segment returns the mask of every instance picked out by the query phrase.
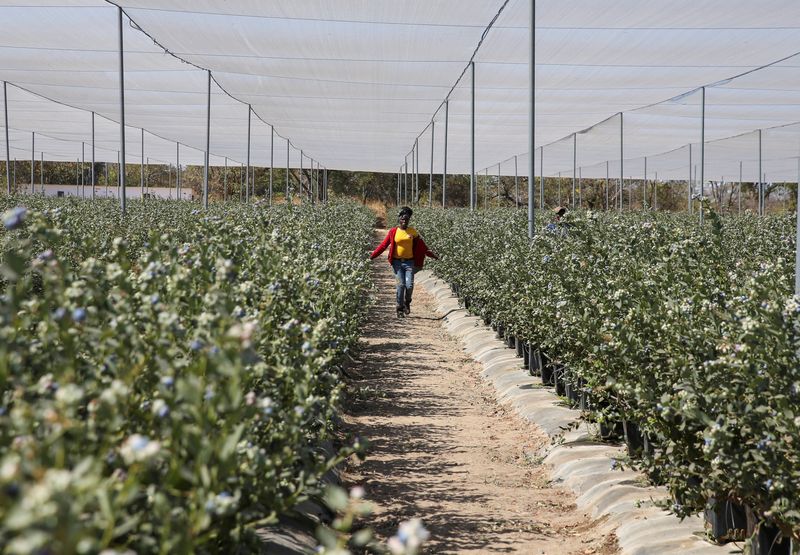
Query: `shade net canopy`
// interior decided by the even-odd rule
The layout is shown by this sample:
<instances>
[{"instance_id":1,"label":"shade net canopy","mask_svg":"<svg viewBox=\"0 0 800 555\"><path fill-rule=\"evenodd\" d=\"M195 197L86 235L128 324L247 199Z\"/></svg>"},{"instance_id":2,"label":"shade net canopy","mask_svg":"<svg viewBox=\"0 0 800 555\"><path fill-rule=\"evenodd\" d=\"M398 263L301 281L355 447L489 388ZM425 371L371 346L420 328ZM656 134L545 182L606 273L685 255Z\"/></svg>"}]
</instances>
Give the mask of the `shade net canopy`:
<instances>
[{"instance_id":1,"label":"shade net canopy","mask_svg":"<svg viewBox=\"0 0 800 555\"><path fill-rule=\"evenodd\" d=\"M0 1L0 79L8 82L9 135L13 159L90 160L91 112L95 113L95 160L115 163L120 149L117 4L124 9L123 38L125 54L126 162L202 164L206 137L207 69L212 73L210 164L246 164L249 113L251 133L250 160L252 165L283 167L290 167L309 166L311 158L330 169L396 172L416 159L420 173L443 172L445 132L447 127L447 173L469 173L472 73L469 63L474 59L476 172L527 175L532 158L536 175L589 178L700 179L738 179L740 168L745 181L761 178L796 180L800 94L800 3L790 0L680 0L667 3L659 0L540 0L536 1L535 131L533 158L528 152L529 38L530 0L464 1L312 0L123 0ZM704 84L706 150L701 165L700 149Z\"/></svg>"}]
</instances>

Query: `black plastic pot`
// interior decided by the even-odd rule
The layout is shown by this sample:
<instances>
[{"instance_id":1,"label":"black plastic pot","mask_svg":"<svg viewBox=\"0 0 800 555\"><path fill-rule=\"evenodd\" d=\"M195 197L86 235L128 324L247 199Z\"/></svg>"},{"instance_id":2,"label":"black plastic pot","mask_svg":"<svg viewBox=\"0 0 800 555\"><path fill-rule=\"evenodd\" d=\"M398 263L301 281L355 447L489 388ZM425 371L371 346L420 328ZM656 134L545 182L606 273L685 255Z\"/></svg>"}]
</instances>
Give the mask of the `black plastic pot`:
<instances>
[{"instance_id":1,"label":"black plastic pot","mask_svg":"<svg viewBox=\"0 0 800 555\"><path fill-rule=\"evenodd\" d=\"M580 395L580 399L578 407L580 411L587 411L591 409L593 405L592 401L591 396L587 391L581 389Z\"/></svg>"},{"instance_id":2,"label":"black plastic pot","mask_svg":"<svg viewBox=\"0 0 800 555\"><path fill-rule=\"evenodd\" d=\"M582 388L582 380L574 376L568 376L565 380L565 395L567 398L571 407L576 408L580 405L580 395Z\"/></svg>"},{"instance_id":3,"label":"black plastic pot","mask_svg":"<svg viewBox=\"0 0 800 555\"><path fill-rule=\"evenodd\" d=\"M744 506L731 500L719 501L712 497L708 500L708 504L704 514L707 527L710 536L718 543L722 544L731 541L743 541L747 533L747 518Z\"/></svg>"},{"instance_id":4,"label":"black plastic pot","mask_svg":"<svg viewBox=\"0 0 800 555\"><path fill-rule=\"evenodd\" d=\"M751 549L750 551L752 555L791 555L792 551L792 543L790 538L783 537L779 529L766 521L761 521L756 532L751 541Z\"/></svg>"},{"instance_id":5,"label":"black plastic pot","mask_svg":"<svg viewBox=\"0 0 800 555\"><path fill-rule=\"evenodd\" d=\"M566 396L566 383L568 371L565 366L557 366L554 371L554 375L556 394L560 396Z\"/></svg>"},{"instance_id":6,"label":"black plastic pot","mask_svg":"<svg viewBox=\"0 0 800 555\"><path fill-rule=\"evenodd\" d=\"M644 446L644 441L638 425L632 422L623 419L623 425L625 441L630 456L638 455L642 450Z\"/></svg>"},{"instance_id":7,"label":"black plastic pot","mask_svg":"<svg viewBox=\"0 0 800 555\"><path fill-rule=\"evenodd\" d=\"M468 297L464 297L463 301L465 309L470 309L471 305L471 299Z\"/></svg>"},{"instance_id":8,"label":"black plastic pot","mask_svg":"<svg viewBox=\"0 0 800 555\"><path fill-rule=\"evenodd\" d=\"M518 336L515 340L516 356L520 358L524 358L524 353L523 355L524 347L524 343Z\"/></svg>"},{"instance_id":9,"label":"black plastic pot","mask_svg":"<svg viewBox=\"0 0 800 555\"><path fill-rule=\"evenodd\" d=\"M503 340L505 332L505 327L503 323L501 322L497 322L494 327L498 338Z\"/></svg>"},{"instance_id":10,"label":"black plastic pot","mask_svg":"<svg viewBox=\"0 0 800 555\"><path fill-rule=\"evenodd\" d=\"M516 341L516 337L510 334L506 334L506 344L509 349L515 349Z\"/></svg>"},{"instance_id":11,"label":"black plastic pot","mask_svg":"<svg viewBox=\"0 0 800 555\"><path fill-rule=\"evenodd\" d=\"M523 342L522 346L523 366L522 366L524 370L528 370L530 367L530 350L528 342Z\"/></svg>"},{"instance_id":12,"label":"black plastic pot","mask_svg":"<svg viewBox=\"0 0 800 555\"><path fill-rule=\"evenodd\" d=\"M529 374L532 376L541 376L541 360L540 351L529 344L529 356L530 362Z\"/></svg>"},{"instance_id":13,"label":"black plastic pot","mask_svg":"<svg viewBox=\"0 0 800 555\"><path fill-rule=\"evenodd\" d=\"M612 441L618 440L624 437L624 430L623 423L618 421L612 422L600 422L600 435L602 439Z\"/></svg>"},{"instance_id":14,"label":"black plastic pot","mask_svg":"<svg viewBox=\"0 0 800 555\"><path fill-rule=\"evenodd\" d=\"M555 369L553 365L549 364L543 364L540 370L541 378L543 385L551 386L555 386Z\"/></svg>"}]
</instances>

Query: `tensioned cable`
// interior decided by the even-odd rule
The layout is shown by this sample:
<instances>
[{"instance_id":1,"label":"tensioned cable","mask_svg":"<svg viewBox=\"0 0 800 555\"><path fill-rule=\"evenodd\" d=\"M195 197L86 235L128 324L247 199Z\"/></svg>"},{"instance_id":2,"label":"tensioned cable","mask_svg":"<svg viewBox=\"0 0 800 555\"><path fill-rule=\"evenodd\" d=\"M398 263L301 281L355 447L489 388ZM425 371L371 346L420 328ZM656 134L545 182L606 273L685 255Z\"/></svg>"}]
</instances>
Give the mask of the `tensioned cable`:
<instances>
[{"instance_id":1,"label":"tensioned cable","mask_svg":"<svg viewBox=\"0 0 800 555\"><path fill-rule=\"evenodd\" d=\"M635 108L613 114L601 121L581 130L572 132L559 139L535 148L534 150L542 149L568 139L574 134L584 134L614 118L621 114L635 112L680 100L698 92L705 88L717 88L743 77L774 66L790 59L800 56L800 50L784 57L762 65L754 67L748 70L727 78L719 80L709 84L701 85L680 94L664 100L655 102ZM531 156L531 164L535 154L525 152L517 154L517 156ZM735 90L745 90L762 91L766 89L737 89ZM647 154L647 156L657 156L662 153ZM490 168L497 165L497 163L487 166ZM611 89L596 89L599 90L613 90ZM752 130L744 133L750 133L755 130ZM786 91L789 92L798 92L796 91ZM485 171L485 169L477 171Z\"/></svg>"},{"instance_id":2,"label":"tensioned cable","mask_svg":"<svg viewBox=\"0 0 800 555\"><path fill-rule=\"evenodd\" d=\"M278 137L283 139L297 150L301 150L308 158L315 162L319 161L306 154L304 149L300 149L287 137L283 137L280 133L276 131L274 125L265 121L250 104L235 97L230 93L220 84L214 76L214 72L197 64L183 58L175 54L167 48L151 34L146 31L128 14L126 10L119 5L113 0L104 0L109 4L113 5L124 13L134 27L150 39L167 54L182 62L190 65L200 70L209 72L213 81L226 95L248 107L251 112L256 115L256 118L266 125L270 126L272 130Z\"/></svg>"},{"instance_id":3,"label":"tensioned cable","mask_svg":"<svg viewBox=\"0 0 800 555\"><path fill-rule=\"evenodd\" d=\"M56 100L39 93L33 91L10 81L6 81L7 84L40 98L44 99L59 105L88 114L92 111L77 107L62 101ZM204 149L184 144L179 141L172 140L143 128L133 126L125 125L133 129L143 130L152 136L170 143L180 144L182 146L203 152L205 152ZM119 126L119 122L108 116L95 112L96 115ZM218 154L209 153L209 155L213 155L222 158L226 157ZM232 157L228 156L229 160L234 160ZM131 156L135 155L132 151Z\"/></svg>"},{"instance_id":4,"label":"tensioned cable","mask_svg":"<svg viewBox=\"0 0 800 555\"><path fill-rule=\"evenodd\" d=\"M492 19L484 29L478 42L473 52L464 68L447 94L433 113L430 121L419 133L415 138L415 142L419 140L425 132L431 125L436 115L442 108L448 100L450 96L456 88L461 80L466 74L470 66L473 62L480 48L483 44L488 34L510 1L511 0L504 0L504 1ZM413 145L408 154L413 153ZM501 90L508 90L505 88L498 88Z\"/></svg>"}]
</instances>

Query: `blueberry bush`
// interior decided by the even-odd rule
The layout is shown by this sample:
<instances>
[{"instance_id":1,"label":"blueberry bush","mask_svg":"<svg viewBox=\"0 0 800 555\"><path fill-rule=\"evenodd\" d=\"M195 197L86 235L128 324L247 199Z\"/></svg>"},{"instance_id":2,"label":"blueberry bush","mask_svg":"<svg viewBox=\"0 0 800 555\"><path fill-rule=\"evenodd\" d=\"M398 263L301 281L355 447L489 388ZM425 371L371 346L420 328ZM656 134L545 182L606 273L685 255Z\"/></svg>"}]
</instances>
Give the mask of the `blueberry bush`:
<instances>
[{"instance_id":1,"label":"blueberry bush","mask_svg":"<svg viewBox=\"0 0 800 555\"><path fill-rule=\"evenodd\" d=\"M673 497L671 509L682 516L699 512L713 499L728 499L749 505L759 517L775 523L787 534L800 539L800 302L794 295L795 217L718 216L710 211L701 227L696 215L645 212L617 213L574 212L548 231L540 219L534 240L528 240L526 214L512 211L418 211L417 220L433 250L445 256L431 264L436 274L457 287L473 311L541 350L555 364L564 365L593 401L586 417L603 422L636 421L652 447L633 462L669 488Z\"/></svg>"},{"instance_id":2,"label":"blueberry bush","mask_svg":"<svg viewBox=\"0 0 800 555\"><path fill-rule=\"evenodd\" d=\"M0 201L3 224L0 228L0 544L7 553L243 553L257 550L257 531L321 489L321 475L359 446L353 444L331 454L320 447L331 436L341 389L337 365L354 343L365 315L364 292L369 286L367 251L373 216L351 203L314 207L216 206L203 213L188 203L161 201L132 202L124 219L113 201L3 197Z\"/></svg>"}]
</instances>

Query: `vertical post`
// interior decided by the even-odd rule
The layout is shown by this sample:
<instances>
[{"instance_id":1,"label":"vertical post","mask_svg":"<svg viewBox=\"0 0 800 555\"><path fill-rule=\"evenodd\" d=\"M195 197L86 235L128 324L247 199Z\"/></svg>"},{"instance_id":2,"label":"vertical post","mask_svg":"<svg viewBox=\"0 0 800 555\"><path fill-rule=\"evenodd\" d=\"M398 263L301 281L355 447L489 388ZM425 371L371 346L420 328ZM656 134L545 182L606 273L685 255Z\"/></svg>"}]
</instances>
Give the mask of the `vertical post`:
<instances>
[{"instance_id":1,"label":"vertical post","mask_svg":"<svg viewBox=\"0 0 800 555\"><path fill-rule=\"evenodd\" d=\"M121 211L123 215L126 213L126 190L125 167L125 120L124 81L123 28L123 17L122 8L118 6L118 24L119 54L119 78L120 100L120 186L119 190Z\"/></svg>"},{"instance_id":2,"label":"vertical post","mask_svg":"<svg viewBox=\"0 0 800 555\"><path fill-rule=\"evenodd\" d=\"M606 161L606 173L605 202L605 208L607 212L609 209L609 199L610 201L609 194L610 181L609 174L609 161Z\"/></svg>"},{"instance_id":3,"label":"vertical post","mask_svg":"<svg viewBox=\"0 0 800 555\"><path fill-rule=\"evenodd\" d=\"M642 205L643 210L645 205L647 201L647 158L645 155L644 160L644 173L643 177L642 198Z\"/></svg>"},{"instance_id":4,"label":"vertical post","mask_svg":"<svg viewBox=\"0 0 800 555\"><path fill-rule=\"evenodd\" d=\"M429 200L428 207L432 209L432 187L433 181L434 159L434 151L435 129L435 122L431 120L431 151L430 162L429 185Z\"/></svg>"},{"instance_id":5,"label":"vertical post","mask_svg":"<svg viewBox=\"0 0 800 555\"><path fill-rule=\"evenodd\" d=\"M530 158L528 172L528 234L529 238L533 238L535 231L534 190L534 178L535 128L535 10L536 0L531 0L530 4L531 10L529 24L529 79L528 102L529 106L528 123L528 150Z\"/></svg>"},{"instance_id":6,"label":"vertical post","mask_svg":"<svg viewBox=\"0 0 800 555\"><path fill-rule=\"evenodd\" d=\"M92 194L91 196L94 201L96 195L95 191L96 183L95 164L96 162L95 155L95 113L92 111L91 118L92 146L92 157L91 178Z\"/></svg>"},{"instance_id":7,"label":"vertical post","mask_svg":"<svg viewBox=\"0 0 800 555\"><path fill-rule=\"evenodd\" d=\"M763 215L765 211L764 208L764 191L762 177L762 131L760 128L758 131L758 187L759 211L759 215Z\"/></svg>"},{"instance_id":8,"label":"vertical post","mask_svg":"<svg viewBox=\"0 0 800 555\"><path fill-rule=\"evenodd\" d=\"M489 187L488 182L489 184L488 175L488 169L487 167L485 171L484 190L484 209L488 209L488 195L489 197L488 191Z\"/></svg>"},{"instance_id":9,"label":"vertical post","mask_svg":"<svg viewBox=\"0 0 800 555\"><path fill-rule=\"evenodd\" d=\"M145 173L145 162L144 139L144 130L142 127L141 132L141 152L140 175L140 191L141 199L144 199L145 179L144 177Z\"/></svg>"},{"instance_id":10,"label":"vertical post","mask_svg":"<svg viewBox=\"0 0 800 555\"><path fill-rule=\"evenodd\" d=\"M412 164L414 164L414 188L415 194L413 195L412 202L417 205L419 201L419 152L418 137L415 141L413 153Z\"/></svg>"},{"instance_id":11,"label":"vertical post","mask_svg":"<svg viewBox=\"0 0 800 555\"><path fill-rule=\"evenodd\" d=\"M251 115L252 109L250 104L248 104L247 125L247 140L246 163L245 186L245 202L249 204L250 194L250 165L251 143ZM287 174L288 172L288 143L287 145Z\"/></svg>"},{"instance_id":12,"label":"vertical post","mask_svg":"<svg viewBox=\"0 0 800 555\"><path fill-rule=\"evenodd\" d=\"M797 171L798 171L797 188L796 224L796 246L795 269L795 297L800 297L800 157L798 157L798 164Z\"/></svg>"},{"instance_id":13,"label":"vertical post","mask_svg":"<svg viewBox=\"0 0 800 555\"><path fill-rule=\"evenodd\" d=\"M687 202L688 200L687 208L690 215L693 211L692 200L693 185L692 160L692 145L690 142L689 147L689 174L687 182L688 197Z\"/></svg>"},{"instance_id":14,"label":"vertical post","mask_svg":"<svg viewBox=\"0 0 800 555\"><path fill-rule=\"evenodd\" d=\"M577 165L577 134L573 132L573 163L572 180L572 184L571 207L574 209L576 205L576 199L575 201L576 193Z\"/></svg>"},{"instance_id":15,"label":"vertical post","mask_svg":"<svg viewBox=\"0 0 800 555\"><path fill-rule=\"evenodd\" d=\"M657 210L657 196L658 188L657 190L658 181L658 177L657 172L655 172L655 176L653 190L653 206L654 210Z\"/></svg>"},{"instance_id":16,"label":"vertical post","mask_svg":"<svg viewBox=\"0 0 800 555\"><path fill-rule=\"evenodd\" d=\"M477 193L475 167L475 64L473 60L470 62L471 74L471 120L470 158L471 162L470 181L470 209L473 210L477 207Z\"/></svg>"},{"instance_id":17,"label":"vertical post","mask_svg":"<svg viewBox=\"0 0 800 555\"><path fill-rule=\"evenodd\" d=\"M269 187L269 206L271 207L273 203L273 179L274 157L274 126L271 125L271 134L270 157Z\"/></svg>"},{"instance_id":18,"label":"vertical post","mask_svg":"<svg viewBox=\"0 0 800 555\"><path fill-rule=\"evenodd\" d=\"M515 208L518 209L519 207L519 190L518 167L518 158L516 154L514 157L514 174L515 196Z\"/></svg>"},{"instance_id":19,"label":"vertical post","mask_svg":"<svg viewBox=\"0 0 800 555\"><path fill-rule=\"evenodd\" d=\"M285 201L288 205L290 202L290 142L288 138L287 139L286 162L286 172L285 195Z\"/></svg>"},{"instance_id":20,"label":"vertical post","mask_svg":"<svg viewBox=\"0 0 800 555\"><path fill-rule=\"evenodd\" d=\"M404 159L403 173L403 204L406 205L408 204L408 155L406 155Z\"/></svg>"},{"instance_id":21,"label":"vertical post","mask_svg":"<svg viewBox=\"0 0 800 555\"><path fill-rule=\"evenodd\" d=\"M620 119L620 166L619 189L619 196L618 211L622 211L623 201L623 184L624 176L623 178L624 166L623 162L624 160L624 128L623 113L621 112L619 113Z\"/></svg>"},{"instance_id":22,"label":"vertical post","mask_svg":"<svg viewBox=\"0 0 800 555\"><path fill-rule=\"evenodd\" d=\"M497 191L498 189L497 203L498 207L500 206L501 194L502 191L501 186L501 165L502 164L498 163L498 170L497 177L498 175Z\"/></svg>"},{"instance_id":23,"label":"vertical post","mask_svg":"<svg viewBox=\"0 0 800 555\"><path fill-rule=\"evenodd\" d=\"M208 209L209 199L209 175L210 153L210 128L211 94L211 84L212 80L210 70L207 70L207 103L206 126L205 156L203 186L203 205L204 209Z\"/></svg>"},{"instance_id":24,"label":"vertical post","mask_svg":"<svg viewBox=\"0 0 800 555\"><path fill-rule=\"evenodd\" d=\"M445 208L446 204L446 183L447 167L448 145L449 110L449 98L445 100L445 116L444 145L442 181L442 208Z\"/></svg>"},{"instance_id":25,"label":"vertical post","mask_svg":"<svg viewBox=\"0 0 800 555\"><path fill-rule=\"evenodd\" d=\"M703 86L701 89L701 132L700 155L700 172L699 176L700 182L700 195L701 199L700 212L700 223L704 223L704 207L703 203L704 195L705 146L705 94L706 90Z\"/></svg>"},{"instance_id":26,"label":"vertical post","mask_svg":"<svg viewBox=\"0 0 800 555\"><path fill-rule=\"evenodd\" d=\"M4 80L3 84L4 104L4 114L5 136L6 158L6 170L7 190L7 194L11 196L11 169L9 135L8 110L7 93L7 84Z\"/></svg>"},{"instance_id":27,"label":"vertical post","mask_svg":"<svg viewBox=\"0 0 800 555\"><path fill-rule=\"evenodd\" d=\"M35 194L35 132L32 132L31 155L31 175L30 179L31 189L31 194Z\"/></svg>"},{"instance_id":28,"label":"vertical post","mask_svg":"<svg viewBox=\"0 0 800 555\"><path fill-rule=\"evenodd\" d=\"M105 184L105 197L108 197L108 162L104 163Z\"/></svg>"},{"instance_id":29,"label":"vertical post","mask_svg":"<svg viewBox=\"0 0 800 555\"><path fill-rule=\"evenodd\" d=\"M739 166L739 179L737 193L738 209L738 213L741 214L742 204L742 161L740 161ZM800 188L800 183L798 183L798 187Z\"/></svg>"},{"instance_id":30,"label":"vertical post","mask_svg":"<svg viewBox=\"0 0 800 555\"><path fill-rule=\"evenodd\" d=\"M82 151L80 165L80 169L81 177L80 175L81 189L81 197L85 199L85 142L82 142Z\"/></svg>"},{"instance_id":31,"label":"vertical post","mask_svg":"<svg viewBox=\"0 0 800 555\"><path fill-rule=\"evenodd\" d=\"M224 159L224 163L223 186L223 201L227 201L227 178L228 162L228 158L227 155Z\"/></svg>"},{"instance_id":32,"label":"vertical post","mask_svg":"<svg viewBox=\"0 0 800 555\"><path fill-rule=\"evenodd\" d=\"M179 141L176 145L176 200L180 200L181 196L181 176L180 153L180 145Z\"/></svg>"},{"instance_id":33,"label":"vertical post","mask_svg":"<svg viewBox=\"0 0 800 555\"><path fill-rule=\"evenodd\" d=\"M303 169L303 158L304 156L302 148L300 151L300 164L299 193L299 198L302 199L303 197L303 176L304 178Z\"/></svg>"}]
</instances>

